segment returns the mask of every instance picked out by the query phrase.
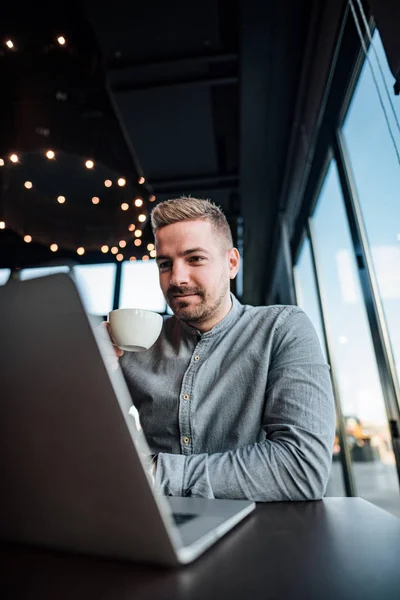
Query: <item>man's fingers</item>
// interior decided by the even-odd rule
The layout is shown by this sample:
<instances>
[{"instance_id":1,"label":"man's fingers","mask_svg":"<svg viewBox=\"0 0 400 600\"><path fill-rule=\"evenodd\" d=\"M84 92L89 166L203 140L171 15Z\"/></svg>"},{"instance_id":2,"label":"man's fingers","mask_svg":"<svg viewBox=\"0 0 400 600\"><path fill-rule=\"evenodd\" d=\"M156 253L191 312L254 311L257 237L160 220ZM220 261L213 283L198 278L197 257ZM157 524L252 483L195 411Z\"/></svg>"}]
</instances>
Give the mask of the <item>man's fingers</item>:
<instances>
[{"instance_id":1,"label":"man's fingers","mask_svg":"<svg viewBox=\"0 0 400 600\"><path fill-rule=\"evenodd\" d=\"M107 331L114 349L115 355L119 358L123 356L124 352L121 348L119 348L115 342L115 339L113 338L109 322L105 321L104 320L101 324Z\"/></svg>"}]
</instances>

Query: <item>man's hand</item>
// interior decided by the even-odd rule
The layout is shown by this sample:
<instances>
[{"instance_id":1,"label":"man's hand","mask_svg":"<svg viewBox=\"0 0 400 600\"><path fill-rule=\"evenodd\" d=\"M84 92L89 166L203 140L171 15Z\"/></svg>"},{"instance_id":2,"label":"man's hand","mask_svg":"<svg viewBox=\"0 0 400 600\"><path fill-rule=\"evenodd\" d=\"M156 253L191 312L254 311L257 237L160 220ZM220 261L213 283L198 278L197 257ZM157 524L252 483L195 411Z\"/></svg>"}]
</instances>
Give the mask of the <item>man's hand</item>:
<instances>
[{"instance_id":1,"label":"man's hand","mask_svg":"<svg viewBox=\"0 0 400 600\"><path fill-rule=\"evenodd\" d=\"M114 370L118 370L118 362L120 357L123 356L124 352L121 348L118 347L113 338L112 335L109 323L105 321L100 324L102 331L106 331L111 341L113 347L113 351L114 352L110 353L108 344L107 346L106 357L107 364Z\"/></svg>"}]
</instances>

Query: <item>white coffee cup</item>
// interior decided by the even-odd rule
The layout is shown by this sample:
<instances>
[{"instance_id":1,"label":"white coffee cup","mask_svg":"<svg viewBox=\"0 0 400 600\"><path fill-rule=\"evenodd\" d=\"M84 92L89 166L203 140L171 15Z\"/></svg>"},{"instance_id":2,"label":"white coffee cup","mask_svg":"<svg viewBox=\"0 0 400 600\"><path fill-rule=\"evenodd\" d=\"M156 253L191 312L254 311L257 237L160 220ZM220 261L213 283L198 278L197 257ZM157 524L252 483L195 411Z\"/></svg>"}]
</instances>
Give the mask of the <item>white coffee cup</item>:
<instances>
[{"instance_id":1,"label":"white coffee cup","mask_svg":"<svg viewBox=\"0 0 400 600\"><path fill-rule=\"evenodd\" d=\"M123 350L134 352L138 352L147 350L155 343L159 336L162 328L163 322L162 316L157 313L147 310L131 308L121 308L113 311L109 313L109 322L112 336L117 346Z\"/></svg>"}]
</instances>

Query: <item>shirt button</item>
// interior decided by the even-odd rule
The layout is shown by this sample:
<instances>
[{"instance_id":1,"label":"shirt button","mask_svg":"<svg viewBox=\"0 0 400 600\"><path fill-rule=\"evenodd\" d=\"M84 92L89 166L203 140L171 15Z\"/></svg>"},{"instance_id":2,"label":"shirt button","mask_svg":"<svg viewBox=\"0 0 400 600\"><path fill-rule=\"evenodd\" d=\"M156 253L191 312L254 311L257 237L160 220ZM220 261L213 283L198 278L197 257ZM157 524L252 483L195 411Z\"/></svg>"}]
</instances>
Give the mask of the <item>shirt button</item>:
<instances>
[{"instance_id":1,"label":"shirt button","mask_svg":"<svg viewBox=\"0 0 400 600\"><path fill-rule=\"evenodd\" d=\"M184 400L189 400L189 395L188 394L184 394L183 397Z\"/></svg>"},{"instance_id":2,"label":"shirt button","mask_svg":"<svg viewBox=\"0 0 400 600\"><path fill-rule=\"evenodd\" d=\"M194 330L193 329L191 333L194 335L196 334L196 331Z\"/></svg>"},{"instance_id":3,"label":"shirt button","mask_svg":"<svg viewBox=\"0 0 400 600\"><path fill-rule=\"evenodd\" d=\"M183 436L183 441L185 444L189 444L190 440L190 438L185 436L184 438Z\"/></svg>"},{"instance_id":4,"label":"shirt button","mask_svg":"<svg viewBox=\"0 0 400 600\"><path fill-rule=\"evenodd\" d=\"M195 361L199 361L200 360L200 356L196 355L194 358Z\"/></svg>"}]
</instances>

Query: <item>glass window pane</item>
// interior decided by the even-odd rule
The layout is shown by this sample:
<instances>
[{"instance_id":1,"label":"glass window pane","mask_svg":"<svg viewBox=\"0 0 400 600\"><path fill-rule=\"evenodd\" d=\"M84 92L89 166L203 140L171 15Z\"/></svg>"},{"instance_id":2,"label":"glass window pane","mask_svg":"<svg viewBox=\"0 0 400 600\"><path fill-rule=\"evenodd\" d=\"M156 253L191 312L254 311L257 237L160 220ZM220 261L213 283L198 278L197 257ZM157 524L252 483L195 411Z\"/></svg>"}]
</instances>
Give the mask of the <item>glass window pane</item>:
<instances>
[{"instance_id":1,"label":"glass window pane","mask_svg":"<svg viewBox=\"0 0 400 600\"><path fill-rule=\"evenodd\" d=\"M341 404L346 423L347 438L349 443L357 491L359 495L400 517L400 499L399 488L387 419L371 336L362 295L337 173L336 166L331 164L313 217L316 239L316 249L321 278L320 284L323 290L327 309L327 326L332 347L332 356L335 366Z\"/></svg>"},{"instance_id":2,"label":"glass window pane","mask_svg":"<svg viewBox=\"0 0 400 600\"><path fill-rule=\"evenodd\" d=\"M41 267L33 268L27 268L19 270L19 278L22 280L26 280L45 276L58 273L70 273L70 267L65 265L60 265L58 266Z\"/></svg>"},{"instance_id":3,"label":"glass window pane","mask_svg":"<svg viewBox=\"0 0 400 600\"><path fill-rule=\"evenodd\" d=\"M0 269L0 285L4 285L8 280L10 275L11 270L10 269L2 268L4 269Z\"/></svg>"},{"instance_id":4,"label":"glass window pane","mask_svg":"<svg viewBox=\"0 0 400 600\"><path fill-rule=\"evenodd\" d=\"M393 77L389 69L380 37L377 31L373 38L373 44L368 53L371 63L366 62L361 73L343 128L370 246L375 271L387 323L398 376L400 380L400 162L400 96L393 95ZM384 85L388 86L388 91L395 111L394 113ZM383 80L378 65L379 61L383 75ZM379 95L376 87L378 83Z\"/></svg>"},{"instance_id":5,"label":"glass window pane","mask_svg":"<svg viewBox=\"0 0 400 600\"><path fill-rule=\"evenodd\" d=\"M120 299L120 308L138 308L150 310L161 313L165 312L166 305L159 283L159 279L158 268L155 260L143 261L123 262L122 267L121 292Z\"/></svg>"},{"instance_id":6,"label":"glass window pane","mask_svg":"<svg viewBox=\"0 0 400 600\"><path fill-rule=\"evenodd\" d=\"M309 239L305 238L297 263L294 268L294 275L297 299L298 304L307 314L316 329L326 361L326 352L323 334L322 320L319 307L316 284L312 263L311 248ZM331 472L325 496L344 496L345 494L340 456L340 447L336 436L333 451L333 459Z\"/></svg>"},{"instance_id":7,"label":"glass window pane","mask_svg":"<svg viewBox=\"0 0 400 600\"><path fill-rule=\"evenodd\" d=\"M116 264L98 264L96 265L78 265L73 267L73 271L75 280L83 301L86 311L91 314L105 316L112 310L113 305L116 270Z\"/></svg>"}]
</instances>

